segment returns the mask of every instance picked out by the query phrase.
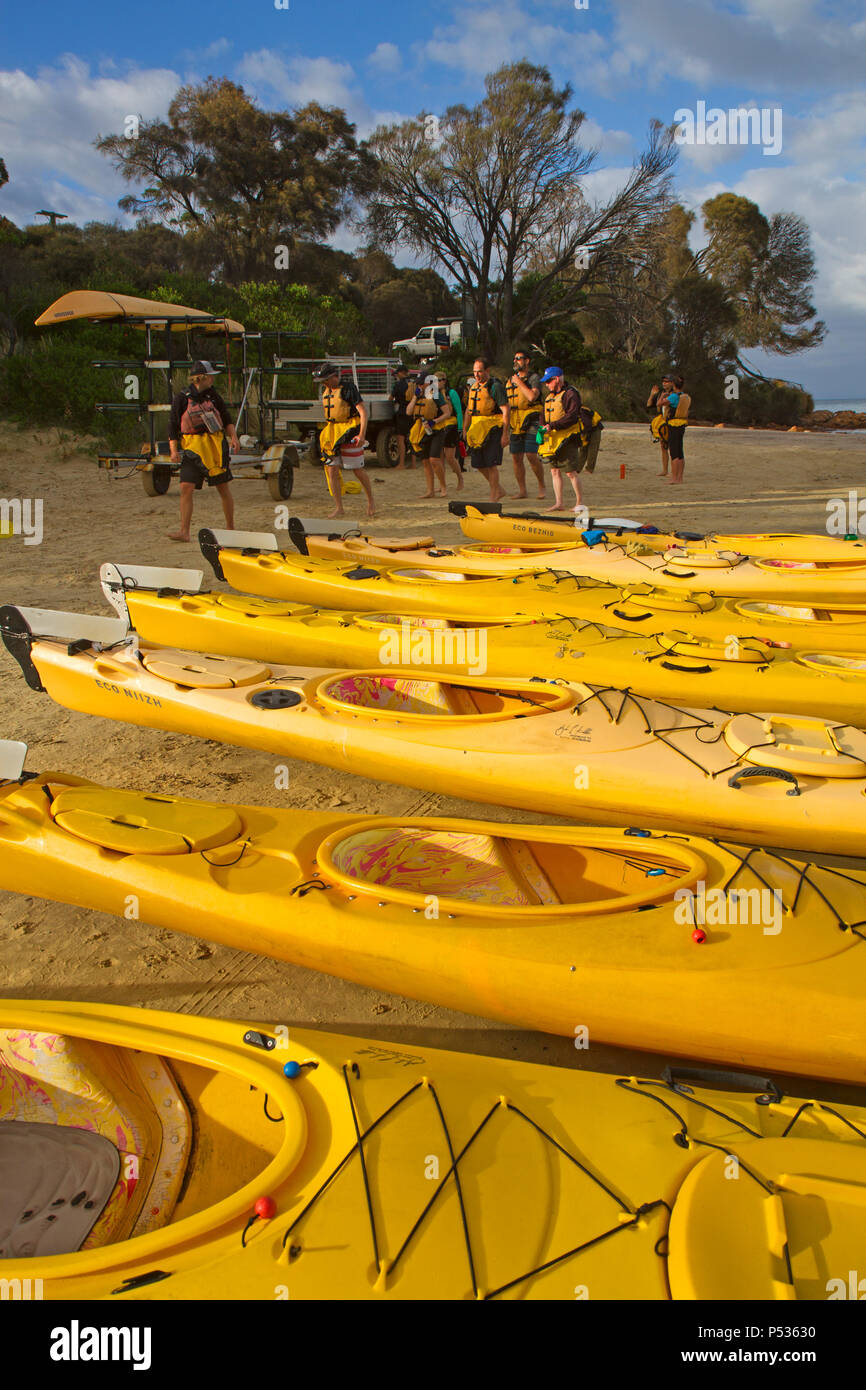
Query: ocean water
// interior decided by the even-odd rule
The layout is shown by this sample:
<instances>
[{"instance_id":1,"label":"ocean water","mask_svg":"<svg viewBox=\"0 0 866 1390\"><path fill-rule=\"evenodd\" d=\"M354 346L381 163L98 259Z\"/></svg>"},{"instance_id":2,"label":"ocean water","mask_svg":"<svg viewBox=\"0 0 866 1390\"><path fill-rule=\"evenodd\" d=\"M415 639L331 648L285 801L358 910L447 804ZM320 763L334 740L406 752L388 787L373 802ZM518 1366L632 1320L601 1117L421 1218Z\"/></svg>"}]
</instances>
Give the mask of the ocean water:
<instances>
[{"instance_id":1,"label":"ocean water","mask_svg":"<svg viewBox=\"0 0 866 1390\"><path fill-rule=\"evenodd\" d=\"M866 398L858 399L836 399L824 400L814 399L815 410L827 410L831 411L848 410L859 412L866 412Z\"/></svg>"}]
</instances>

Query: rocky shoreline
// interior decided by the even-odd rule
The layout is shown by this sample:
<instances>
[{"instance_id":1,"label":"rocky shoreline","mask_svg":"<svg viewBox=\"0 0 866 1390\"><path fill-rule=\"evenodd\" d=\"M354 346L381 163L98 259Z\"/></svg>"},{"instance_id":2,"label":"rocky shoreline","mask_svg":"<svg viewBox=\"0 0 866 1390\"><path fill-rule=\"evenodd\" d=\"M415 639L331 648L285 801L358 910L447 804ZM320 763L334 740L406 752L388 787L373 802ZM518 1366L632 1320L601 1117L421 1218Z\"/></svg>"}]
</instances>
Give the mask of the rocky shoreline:
<instances>
[{"instance_id":1,"label":"rocky shoreline","mask_svg":"<svg viewBox=\"0 0 866 1390\"><path fill-rule=\"evenodd\" d=\"M804 415L801 419L801 425L807 429L820 430L835 430L866 429L866 413L847 410L832 411L818 410Z\"/></svg>"}]
</instances>

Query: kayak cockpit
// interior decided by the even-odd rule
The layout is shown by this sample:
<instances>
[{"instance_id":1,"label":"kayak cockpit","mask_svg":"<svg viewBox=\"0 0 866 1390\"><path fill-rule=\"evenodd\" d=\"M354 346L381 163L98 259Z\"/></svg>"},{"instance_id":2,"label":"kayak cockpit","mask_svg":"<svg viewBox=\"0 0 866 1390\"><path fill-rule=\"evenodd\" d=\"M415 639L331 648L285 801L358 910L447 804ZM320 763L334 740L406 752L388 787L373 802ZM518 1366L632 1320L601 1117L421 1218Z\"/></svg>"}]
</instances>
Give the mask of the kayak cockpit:
<instances>
[{"instance_id":1,"label":"kayak cockpit","mask_svg":"<svg viewBox=\"0 0 866 1390\"><path fill-rule=\"evenodd\" d=\"M315 698L325 709L340 713L394 720L454 720L491 721L529 716L571 709L577 700L574 691L550 682L511 681L501 682L466 676L459 681L444 681L434 676L419 676L417 671L396 670L388 674L373 671L348 673L322 679L316 687ZM472 664L465 630L437 630L444 665Z\"/></svg>"},{"instance_id":2,"label":"kayak cockpit","mask_svg":"<svg viewBox=\"0 0 866 1390\"><path fill-rule=\"evenodd\" d=\"M0 1030L0 1260L36 1258L100 1249L161 1230L225 1200L259 1176L276 1155L281 1137L267 1121L257 1122L262 1098L251 1104L248 1082L185 1061L172 1063L153 1053L56 1032ZM218 1113L233 1115L232 1142L220 1144Z\"/></svg>"},{"instance_id":3,"label":"kayak cockpit","mask_svg":"<svg viewBox=\"0 0 866 1390\"><path fill-rule=\"evenodd\" d=\"M703 860L686 846L657 846L643 838L635 849L614 834L602 831L575 832L554 827L520 827L510 834L499 824L455 821L436 822L387 820L376 826L360 825L344 827L323 840L316 857L321 877L351 894L363 894L423 910L434 896L443 913L489 916L492 907L506 915L519 914L571 915L630 910L668 900L677 888L690 885L704 870Z\"/></svg>"}]
</instances>

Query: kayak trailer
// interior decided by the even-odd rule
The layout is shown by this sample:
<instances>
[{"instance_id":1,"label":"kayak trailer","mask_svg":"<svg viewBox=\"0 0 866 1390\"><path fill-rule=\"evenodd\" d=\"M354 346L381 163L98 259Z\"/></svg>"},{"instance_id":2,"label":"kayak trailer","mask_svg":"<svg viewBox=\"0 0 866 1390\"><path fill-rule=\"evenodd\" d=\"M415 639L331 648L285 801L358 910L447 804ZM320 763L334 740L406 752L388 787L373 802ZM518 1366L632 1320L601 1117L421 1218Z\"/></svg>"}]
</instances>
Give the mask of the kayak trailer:
<instances>
[{"instance_id":1,"label":"kayak trailer","mask_svg":"<svg viewBox=\"0 0 866 1390\"><path fill-rule=\"evenodd\" d=\"M102 291L88 290L68 292L53 303L36 319L36 326L50 326L77 320L141 328L146 336L146 355L142 360L95 360L91 366L129 372L126 382L128 401L97 403L98 413L130 412L147 418L150 439L137 454L99 453L98 466L117 479L140 473L145 493L152 498L167 494L173 477L179 473L180 465L171 462L168 443L157 439L157 418L168 415L174 388L172 377L176 371L190 368L195 357L190 344L190 334L222 335L225 341L225 360L213 363L220 370L227 371L231 390L230 342L240 339L246 356L246 336L244 326L235 320L179 305ZM293 442L274 442L260 452L237 453L230 458L235 480L264 479L272 497L279 501L288 499L293 491L294 469L300 464L299 451ZM249 386L255 373L242 369L245 387L238 415L239 425L246 417ZM174 357L173 336L184 332L186 353L183 357ZM163 373L169 401L159 399L158 377ZM139 395L142 374L147 382L145 399ZM307 337L306 333L282 335L286 337Z\"/></svg>"}]
</instances>

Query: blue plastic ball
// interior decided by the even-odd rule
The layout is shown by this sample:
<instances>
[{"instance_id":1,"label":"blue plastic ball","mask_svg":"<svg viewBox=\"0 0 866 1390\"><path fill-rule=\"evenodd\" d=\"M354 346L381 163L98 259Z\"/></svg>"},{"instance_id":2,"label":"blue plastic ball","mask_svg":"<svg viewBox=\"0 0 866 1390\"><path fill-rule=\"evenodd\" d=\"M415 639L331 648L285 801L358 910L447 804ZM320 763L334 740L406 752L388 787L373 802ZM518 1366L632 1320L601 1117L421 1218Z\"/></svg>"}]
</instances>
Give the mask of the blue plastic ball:
<instances>
[{"instance_id":1,"label":"blue plastic ball","mask_svg":"<svg viewBox=\"0 0 866 1390\"><path fill-rule=\"evenodd\" d=\"M285 1076L290 1079L294 1079L300 1074L301 1068L300 1064L295 1061L289 1061L284 1065L283 1070Z\"/></svg>"}]
</instances>

